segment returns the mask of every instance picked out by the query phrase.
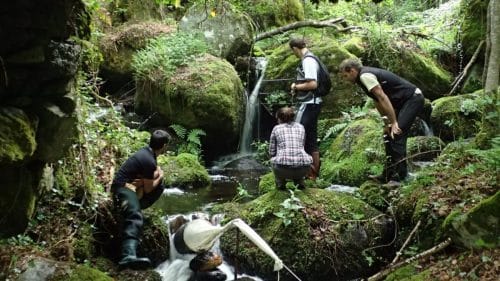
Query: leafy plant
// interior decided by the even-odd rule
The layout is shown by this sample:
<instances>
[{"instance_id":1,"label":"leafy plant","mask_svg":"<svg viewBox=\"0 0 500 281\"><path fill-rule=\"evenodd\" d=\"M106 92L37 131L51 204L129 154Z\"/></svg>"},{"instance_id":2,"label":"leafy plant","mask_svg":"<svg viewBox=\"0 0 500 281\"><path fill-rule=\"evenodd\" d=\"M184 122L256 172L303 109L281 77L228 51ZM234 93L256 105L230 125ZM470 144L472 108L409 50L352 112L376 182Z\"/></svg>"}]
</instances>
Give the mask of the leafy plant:
<instances>
[{"instance_id":1,"label":"leafy plant","mask_svg":"<svg viewBox=\"0 0 500 281\"><path fill-rule=\"evenodd\" d=\"M186 128L181 125L177 124L173 124L168 126L174 131L180 142L178 143L176 148L177 154L184 153L188 153L193 154L199 157L202 151L201 146L201 136L205 136L207 134L203 130L195 128L188 131Z\"/></svg>"},{"instance_id":2,"label":"leafy plant","mask_svg":"<svg viewBox=\"0 0 500 281\"><path fill-rule=\"evenodd\" d=\"M280 209L278 212L274 213L274 215L282 219L285 226L287 226L291 223L293 219L300 209L304 208L301 204L301 202L299 198L295 197L294 193L292 190L288 190L290 193L290 198L287 199L280 204Z\"/></svg>"},{"instance_id":3,"label":"leafy plant","mask_svg":"<svg viewBox=\"0 0 500 281\"><path fill-rule=\"evenodd\" d=\"M237 189L237 193L235 197L231 200L234 202L239 202L245 199L250 198L251 198L251 196L248 191L245 187L245 186L240 183L238 183Z\"/></svg>"},{"instance_id":4,"label":"leafy plant","mask_svg":"<svg viewBox=\"0 0 500 281\"><path fill-rule=\"evenodd\" d=\"M269 166L270 166L270 158L271 158L269 154L269 142L267 141L255 141L250 145L256 149L256 153L255 157L258 161L264 165Z\"/></svg>"},{"instance_id":5,"label":"leafy plant","mask_svg":"<svg viewBox=\"0 0 500 281\"><path fill-rule=\"evenodd\" d=\"M132 63L136 78L160 82L172 75L178 67L186 65L195 58L209 51L208 46L203 39L200 34L194 33L188 33L178 32L168 36L162 36L149 40L147 45L144 49L139 51L134 55Z\"/></svg>"}]
</instances>

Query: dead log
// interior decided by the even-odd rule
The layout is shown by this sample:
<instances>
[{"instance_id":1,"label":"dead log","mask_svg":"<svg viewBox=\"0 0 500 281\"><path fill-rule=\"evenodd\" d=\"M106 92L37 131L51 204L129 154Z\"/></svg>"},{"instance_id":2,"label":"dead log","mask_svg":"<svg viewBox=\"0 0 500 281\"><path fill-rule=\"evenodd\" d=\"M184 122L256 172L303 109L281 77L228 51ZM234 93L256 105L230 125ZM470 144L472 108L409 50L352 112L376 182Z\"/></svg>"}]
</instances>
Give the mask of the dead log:
<instances>
[{"instance_id":1,"label":"dead log","mask_svg":"<svg viewBox=\"0 0 500 281\"><path fill-rule=\"evenodd\" d=\"M272 37L272 36L283 33L287 31L304 27L314 27L318 28L331 27L335 28L339 32L346 32L360 28L356 26L346 26L345 19L343 18L338 18L336 19L332 19L321 21L309 20L296 22L259 34L255 37L254 41L257 41Z\"/></svg>"},{"instance_id":2,"label":"dead log","mask_svg":"<svg viewBox=\"0 0 500 281\"><path fill-rule=\"evenodd\" d=\"M469 68L474 64L477 59L477 58L484 43L483 39L479 44L473 55L471 59L464 69L460 75L458 75L453 83L452 82L453 87L447 95L452 95L459 87L461 83L467 75L468 73Z\"/></svg>"}]
</instances>

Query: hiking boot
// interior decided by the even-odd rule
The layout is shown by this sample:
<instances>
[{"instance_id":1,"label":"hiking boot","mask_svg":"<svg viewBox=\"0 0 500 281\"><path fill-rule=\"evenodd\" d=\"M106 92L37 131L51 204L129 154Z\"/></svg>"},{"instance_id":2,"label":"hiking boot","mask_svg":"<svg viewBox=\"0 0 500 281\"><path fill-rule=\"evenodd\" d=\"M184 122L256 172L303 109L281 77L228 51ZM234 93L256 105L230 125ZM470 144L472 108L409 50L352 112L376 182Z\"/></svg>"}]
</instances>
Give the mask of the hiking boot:
<instances>
[{"instance_id":1,"label":"hiking boot","mask_svg":"<svg viewBox=\"0 0 500 281\"><path fill-rule=\"evenodd\" d=\"M386 186L389 188L396 188L401 186L401 182L395 180L391 180L385 184L383 185Z\"/></svg>"},{"instance_id":2,"label":"hiking boot","mask_svg":"<svg viewBox=\"0 0 500 281\"><path fill-rule=\"evenodd\" d=\"M387 181L387 179L385 175L383 174L379 175L369 175L368 178L379 183L386 183Z\"/></svg>"}]
</instances>

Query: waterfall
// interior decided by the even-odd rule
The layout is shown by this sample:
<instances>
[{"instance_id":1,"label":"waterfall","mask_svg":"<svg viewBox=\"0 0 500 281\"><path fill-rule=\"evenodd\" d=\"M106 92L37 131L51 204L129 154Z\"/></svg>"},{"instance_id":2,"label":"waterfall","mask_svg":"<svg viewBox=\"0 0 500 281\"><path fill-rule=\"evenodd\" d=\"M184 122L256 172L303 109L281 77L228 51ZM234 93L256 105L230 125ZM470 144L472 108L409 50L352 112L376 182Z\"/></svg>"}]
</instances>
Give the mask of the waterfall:
<instances>
[{"instance_id":1,"label":"waterfall","mask_svg":"<svg viewBox=\"0 0 500 281\"><path fill-rule=\"evenodd\" d=\"M421 123L424 135L425 136L434 136L432 129L430 128L425 120L421 119Z\"/></svg>"},{"instance_id":2,"label":"waterfall","mask_svg":"<svg viewBox=\"0 0 500 281\"><path fill-rule=\"evenodd\" d=\"M258 111L259 108L258 97L259 92L262 81L265 75L265 71L267 64L267 60L264 58L256 58L257 64L256 68L258 73L257 72L258 79L251 93L247 97L245 121L240 141L240 154L247 154L251 153L251 144L253 140L253 129Z\"/></svg>"}]
</instances>

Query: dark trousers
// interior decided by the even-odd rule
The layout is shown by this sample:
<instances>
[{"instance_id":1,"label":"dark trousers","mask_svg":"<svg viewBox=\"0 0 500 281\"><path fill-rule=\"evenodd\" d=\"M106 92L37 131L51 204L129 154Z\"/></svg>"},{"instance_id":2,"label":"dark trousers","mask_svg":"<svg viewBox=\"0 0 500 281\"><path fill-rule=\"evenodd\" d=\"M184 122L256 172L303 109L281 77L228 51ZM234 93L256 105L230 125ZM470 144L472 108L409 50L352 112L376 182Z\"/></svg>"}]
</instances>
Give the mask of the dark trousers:
<instances>
[{"instance_id":1,"label":"dark trousers","mask_svg":"<svg viewBox=\"0 0 500 281\"><path fill-rule=\"evenodd\" d=\"M317 129L318 117L320 113L321 109L321 104L306 104L306 107L299 122L304 126L306 136L305 137L305 141L304 150L310 155L314 152L319 151L317 141Z\"/></svg>"},{"instance_id":2,"label":"dark trousers","mask_svg":"<svg viewBox=\"0 0 500 281\"><path fill-rule=\"evenodd\" d=\"M286 180L293 180L294 184L299 186L299 188L304 188L304 178L309 171L311 166L304 166L294 167L279 165L274 164L272 169L275 177L276 188L284 190L286 187Z\"/></svg>"},{"instance_id":3,"label":"dark trousers","mask_svg":"<svg viewBox=\"0 0 500 281\"><path fill-rule=\"evenodd\" d=\"M143 222L144 222L143 215L141 210L150 207L153 203L157 201L163 192L164 188L163 184L161 184L151 192L143 195L143 197L139 200L135 192L125 187L116 187L112 188L113 192L113 198L115 207L119 211L123 221L123 226L122 239L134 239L138 240L142 232Z\"/></svg>"},{"instance_id":4,"label":"dark trousers","mask_svg":"<svg viewBox=\"0 0 500 281\"><path fill-rule=\"evenodd\" d=\"M406 160L407 154L407 140L410 128L416 118L417 115L422 112L424 104L424 98L422 94L414 94L409 100L404 103L400 109L396 109L397 121L402 133L398 135L394 135L394 139L387 135L384 135L384 141L387 160L386 166L384 172L387 180L403 180L408 176L408 172Z\"/></svg>"}]
</instances>

